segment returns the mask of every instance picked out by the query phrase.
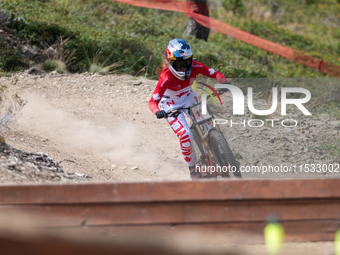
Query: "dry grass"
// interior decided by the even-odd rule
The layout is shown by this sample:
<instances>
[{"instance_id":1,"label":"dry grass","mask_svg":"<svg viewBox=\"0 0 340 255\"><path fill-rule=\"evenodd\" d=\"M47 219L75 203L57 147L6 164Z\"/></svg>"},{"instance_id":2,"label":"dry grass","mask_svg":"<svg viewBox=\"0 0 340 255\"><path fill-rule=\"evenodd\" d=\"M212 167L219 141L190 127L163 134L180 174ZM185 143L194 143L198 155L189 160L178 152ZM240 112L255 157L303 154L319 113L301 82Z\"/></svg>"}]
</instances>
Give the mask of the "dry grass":
<instances>
[{"instance_id":1,"label":"dry grass","mask_svg":"<svg viewBox=\"0 0 340 255\"><path fill-rule=\"evenodd\" d=\"M87 58L90 66L89 71L89 72L93 73L97 73L102 75L106 75L115 73L114 69L122 65L122 63L121 61L108 65L105 66L106 62L109 60L113 53L113 51L101 64L99 60L100 60L102 53L99 49L91 60L90 59L85 49L84 49L86 53Z\"/></svg>"},{"instance_id":2,"label":"dry grass","mask_svg":"<svg viewBox=\"0 0 340 255\"><path fill-rule=\"evenodd\" d=\"M59 73L65 73L67 72L67 68L72 62L75 58L74 56L75 50L70 51L66 51L64 48L65 43L69 40L69 38L65 39L65 41L63 37L59 37L61 38L58 40L44 52L47 59L43 64L42 68L46 71L51 71L55 70Z\"/></svg>"}]
</instances>

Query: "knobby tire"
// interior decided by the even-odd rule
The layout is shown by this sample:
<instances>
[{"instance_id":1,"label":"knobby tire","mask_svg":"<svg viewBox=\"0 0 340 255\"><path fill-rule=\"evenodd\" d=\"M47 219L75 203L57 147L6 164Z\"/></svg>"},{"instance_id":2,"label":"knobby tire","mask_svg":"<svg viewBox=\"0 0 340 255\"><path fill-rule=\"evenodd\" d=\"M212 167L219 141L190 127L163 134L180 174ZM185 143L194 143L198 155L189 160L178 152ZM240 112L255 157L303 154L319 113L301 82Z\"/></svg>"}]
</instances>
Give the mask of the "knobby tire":
<instances>
[{"instance_id":1,"label":"knobby tire","mask_svg":"<svg viewBox=\"0 0 340 255\"><path fill-rule=\"evenodd\" d=\"M210 131L208 136L211 147L214 154L217 159L218 160L221 167L225 166L224 160L225 162L225 159L234 170L236 169L236 171L230 171L230 173L233 173L235 177L242 178L241 171L240 173L239 165L236 160L226 140L222 134L218 130L214 129ZM227 173L223 173L224 177L230 177L228 173L226 172ZM219 144L223 153L224 154L221 154L218 146Z\"/></svg>"}]
</instances>

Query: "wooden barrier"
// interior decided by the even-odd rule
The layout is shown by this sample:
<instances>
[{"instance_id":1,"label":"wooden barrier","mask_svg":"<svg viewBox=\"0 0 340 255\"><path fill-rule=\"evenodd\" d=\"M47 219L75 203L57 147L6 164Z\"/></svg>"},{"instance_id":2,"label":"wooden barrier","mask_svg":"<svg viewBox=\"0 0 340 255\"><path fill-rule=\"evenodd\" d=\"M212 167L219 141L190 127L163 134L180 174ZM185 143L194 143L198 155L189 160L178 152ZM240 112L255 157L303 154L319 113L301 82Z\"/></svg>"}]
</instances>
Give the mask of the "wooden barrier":
<instances>
[{"instance_id":1,"label":"wooden barrier","mask_svg":"<svg viewBox=\"0 0 340 255\"><path fill-rule=\"evenodd\" d=\"M0 212L15 210L24 211L32 215L41 214L52 216L53 220L49 222L47 226L114 226L122 228L134 227L153 228L161 226L165 229L170 228L196 230L203 230L226 232L234 231L262 235L266 220L269 215L277 215L282 221L286 231L286 240L291 241L322 241L333 240L340 214L340 195L339 191L340 179L295 179L293 180L232 180L184 182L148 183L116 183L40 185L0 186Z\"/></svg>"}]
</instances>

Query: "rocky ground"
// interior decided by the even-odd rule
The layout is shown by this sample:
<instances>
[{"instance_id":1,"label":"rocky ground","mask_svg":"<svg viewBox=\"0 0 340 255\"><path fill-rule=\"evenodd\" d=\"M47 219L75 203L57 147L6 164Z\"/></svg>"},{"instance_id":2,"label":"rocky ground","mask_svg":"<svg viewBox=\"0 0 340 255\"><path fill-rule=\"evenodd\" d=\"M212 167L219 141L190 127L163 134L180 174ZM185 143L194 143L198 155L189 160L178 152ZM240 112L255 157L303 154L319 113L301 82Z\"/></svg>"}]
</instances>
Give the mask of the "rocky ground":
<instances>
[{"instance_id":1,"label":"rocky ground","mask_svg":"<svg viewBox=\"0 0 340 255\"><path fill-rule=\"evenodd\" d=\"M4 172L0 183L27 182L39 182L60 181L64 182L93 181L144 181L189 180L189 174L181 155L177 138L164 119L159 121L148 109L148 101L158 81L124 75L120 76L113 75L105 76L94 75L89 73L60 75L56 73L41 73L30 70L7 77L0 77L0 83L8 94L15 94L27 102L8 131L5 138L8 145L29 155L45 158L34 152L47 153L56 165L41 169L37 166L31 168L23 162L23 156L10 156L18 159L9 158L10 154L2 154L1 172ZM333 169L340 163L338 158L320 145L323 141L337 137L339 130L340 122L324 114L320 116L306 117L296 112L286 118L299 120L299 127L283 127L278 124L273 126L253 127L238 125L220 125L241 166L258 167L243 173L244 178L301 178L338 177L340 173L307 170L303 164L316 164L332 165ZM242 117L232 117L227 108L214 108L217 117L239 123L244 120L255 119L249 111ZM265 172L262 166L282 166L290 166L290 172ZM231 93L221 96L225 106L232 105ZM265 107L268 103L258 98L256 107ZM274 113L271 118L282 119ZM16 154L14 148L11 154Z\"/></svg>"},{"instance_id":2,"label":"rocky ground","mask_svg":"<svg viewBox=\"0 0 340 255\"><path fill-rule=\"evenodd\" d=\"M15 184L26 182L40 183L44 182L61 181L61 180L74 182L86 180L93 177L84 174L69 172L65 172L60 165L46 154L42 152L26 152L15 149L1 142L0 147L0 155L2 155L0 159L1 171L0 181L6 183L17 183Z\"/></svg>"}]
</instances>

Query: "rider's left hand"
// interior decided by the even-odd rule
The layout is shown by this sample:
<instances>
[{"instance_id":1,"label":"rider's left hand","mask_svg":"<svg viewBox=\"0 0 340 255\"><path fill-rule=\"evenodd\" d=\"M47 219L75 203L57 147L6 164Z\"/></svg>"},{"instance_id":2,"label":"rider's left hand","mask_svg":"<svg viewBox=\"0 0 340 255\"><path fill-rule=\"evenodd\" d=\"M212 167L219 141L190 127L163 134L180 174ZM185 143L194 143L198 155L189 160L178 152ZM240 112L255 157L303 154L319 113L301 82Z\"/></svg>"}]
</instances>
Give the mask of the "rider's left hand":
<instances>
[{"instance_id":1,"label":"rider's left hand","mask_svg":"<svg viewBox=\"0 0 340 255\"><path fill-rule=\"evenodd\" d=\"M162 111L158 111L157 110L156 115L158 119L165 118L167 115L165 111L163 109Z\"/></svg>"}]
</instances>

